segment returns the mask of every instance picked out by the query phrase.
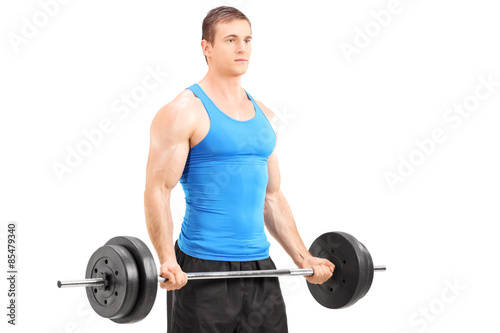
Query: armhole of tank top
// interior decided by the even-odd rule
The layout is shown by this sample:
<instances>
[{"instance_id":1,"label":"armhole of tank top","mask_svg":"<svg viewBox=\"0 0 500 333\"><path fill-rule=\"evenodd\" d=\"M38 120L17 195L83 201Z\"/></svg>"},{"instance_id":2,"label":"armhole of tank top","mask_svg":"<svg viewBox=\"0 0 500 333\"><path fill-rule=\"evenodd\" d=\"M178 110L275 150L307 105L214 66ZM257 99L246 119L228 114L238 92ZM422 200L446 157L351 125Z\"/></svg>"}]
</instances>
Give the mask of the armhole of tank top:
<instances>
[{"instance_id":1,"label":"armhole of tank top","mask_svg":"<svg viewBox=\"0 0 500 333\"><path fill-rule=\"evenodd\" d=\"M209 128L207 134L203 137L201 141L200 141L194 146L189 149L191 150L197 147L204 142L210 133L211 132L212 124L212 119L208 110L207 107L202 99L192 90L190 88L185 88L192 92L194 96L200 100L207 115L209 119Z\"/></svg>"},{"instance_id":2,"label":"armhole of tank top","mask_svg":"<svg viewBox=\"0 0 500 333\"><path fill-rule=\"evenodd\" d=\"M277 137L276 132L270 121L264 112L250 94L247 93L245 89L245 91L250 98L254 106L257 113L257 109L259 110L263 117L264 118L265 118L272 130L276 141L275 146L276 148L277 141ZM274 149L273 150L274 152Z\"/></svg>"}]
</instances>

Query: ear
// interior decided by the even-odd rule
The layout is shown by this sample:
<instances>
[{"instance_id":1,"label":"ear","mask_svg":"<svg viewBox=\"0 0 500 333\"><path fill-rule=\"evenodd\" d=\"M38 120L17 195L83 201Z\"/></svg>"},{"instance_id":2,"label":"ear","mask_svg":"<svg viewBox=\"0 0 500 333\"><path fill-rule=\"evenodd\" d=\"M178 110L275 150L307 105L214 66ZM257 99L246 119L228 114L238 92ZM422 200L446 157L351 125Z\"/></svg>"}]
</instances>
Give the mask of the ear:
<instances>
[{"instance_id":1,"label":"ear","mask_svg":"<svg viewBox=\"0 0 500 333\"><path fill-rule=\"evenodd\" d=\"M211 52L212 48L211 44L207 41L206 40L202 40L201 43L202 51L204 55L208 58L211 58Z\"/></svg>"}]
</instances>

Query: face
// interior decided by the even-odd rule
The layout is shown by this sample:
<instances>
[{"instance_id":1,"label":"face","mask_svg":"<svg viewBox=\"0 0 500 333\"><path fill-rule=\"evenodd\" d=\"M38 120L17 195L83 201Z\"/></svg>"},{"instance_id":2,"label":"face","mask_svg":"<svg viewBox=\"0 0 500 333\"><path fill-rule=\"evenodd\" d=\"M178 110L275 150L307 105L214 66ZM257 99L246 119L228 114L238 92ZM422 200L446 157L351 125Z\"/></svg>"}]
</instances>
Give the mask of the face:
<instances>
[{"instance_id":1,"label":"face","mask_svg":"<svg viewBox=\"0 0 500 333\"><path fill-rule=\"evenodd\" d=\"M211 70L215 70L223 75L236 76L244 74L247 71L252 48L251 43L251 30L247 20L234 20L228 23L217 23L214 44L212 45L205 41L203 45L207 57L210 64Z\"/></svg>"}]
</instances>

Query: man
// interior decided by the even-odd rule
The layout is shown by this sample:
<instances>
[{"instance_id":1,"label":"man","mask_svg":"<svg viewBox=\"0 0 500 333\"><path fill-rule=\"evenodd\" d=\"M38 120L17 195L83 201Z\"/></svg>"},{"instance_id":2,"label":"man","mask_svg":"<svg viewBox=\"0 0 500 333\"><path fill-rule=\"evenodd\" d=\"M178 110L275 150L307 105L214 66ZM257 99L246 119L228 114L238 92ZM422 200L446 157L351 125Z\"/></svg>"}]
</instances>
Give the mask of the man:
<instances>
[{"instance_id":1,"label":"man","mask_svg":"<svg viewBox=\"0 0 500 333\"><path fill-rule=\"evenodd\" d=\"M251 53L251 24L245 15L235 8L223 6L209 11L203 22L201 46L208 66L208 72L202 80L183 91L172 101L159 110L152 122L150 148L147 169L145 194L145 209L148 232L161 264L160 273L169 280L159 285L167 291L168 332L287 332L286 313L278 278L199 280L187 282L185 271L212 271L276 269L269 255L269 246L264 229L264 225L300 268L313 268L314 274L306 279L312 283L323 283L332 276L334 265L328 260L314 257L309 253L299 235L289 206L280 188L280 173L275 148L278 135L272 126L274 113L260 102L253 99L241 86L241 76L247 71ZM186 196L186 210L178 241L173 243L173 225L169 203L171 191L180 180Z\"/></svg>"}]
</instances>

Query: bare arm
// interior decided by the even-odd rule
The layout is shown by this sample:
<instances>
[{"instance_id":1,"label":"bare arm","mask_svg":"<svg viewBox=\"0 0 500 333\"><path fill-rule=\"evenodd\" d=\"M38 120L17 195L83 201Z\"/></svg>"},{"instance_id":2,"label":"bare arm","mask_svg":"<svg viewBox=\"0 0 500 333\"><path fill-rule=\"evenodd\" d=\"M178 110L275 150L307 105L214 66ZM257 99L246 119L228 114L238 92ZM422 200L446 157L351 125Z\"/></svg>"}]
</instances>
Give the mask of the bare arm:
<instances>
[{"instance_id":1,"label":"bare arm","mask_svg":"<svg viewBox=\"0 0 500 333\"><path fill-rule=\"evenodd\" d=\"M170 290L182 287L185 274L178 267L175 255L173 239L173 224L170 206L170 196L172 190L178 182L182 174L190 148L189 141L193 128L193 121L192 117L182 104L174 100L159 110L152 122L150 133L150 148L146 171L146 182L144 194L144 200L146 223L149 236L158 256L161 266L161 274L170 280L168 284L162 284L161 286Z\"/></svg>"},{"instance_id":2,"label":"bare arm","mask_svg":"<svg viewBox=\"0 0 500 333\"><path fill-rule=\"evenodd\" d=\"M289 255L297 266L300 266L305 258L312 256L305 246L299 234L289 205L280 188L280 175L276 150L275 150L268 159L268 169L269 179L266 191L264 211L264 217L266 226L270 233L280 244Z\"/></svg>"},{"instance_id":3,"label":"bare arm","mask_svg":"<svg viewBox=\"0 0 500 333\"><path fill-rule=\"evenodd\" d=\"M266 190L264 210L264 218L266 226L270 233L290 256L296 265L301 268L307 268L312 267L314 270L314 275L306 278L312 283L323 283L331 277L335 266L328 260L314 257L306 248L300 236L289 205L280 188L281 181L277 153L275 149L268 159L268 174L269 178ZM271 110L261 104L261 109L265 110L266 115L271 122L274 116Z\"/></svg>"}]
</instances>

